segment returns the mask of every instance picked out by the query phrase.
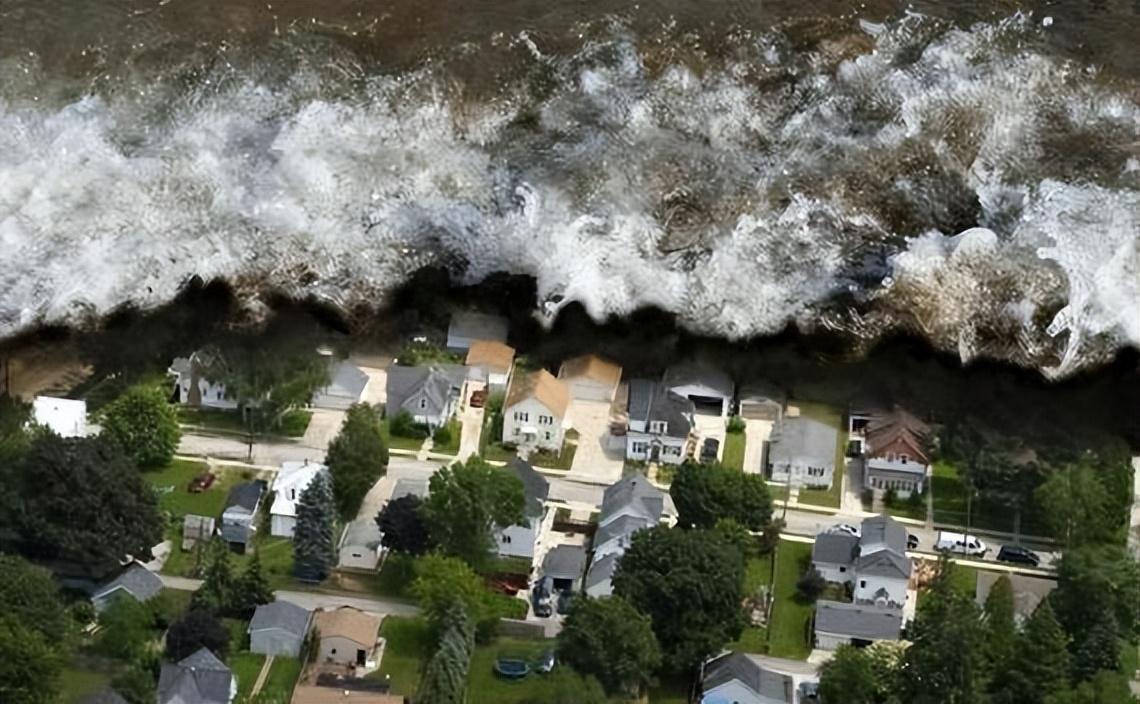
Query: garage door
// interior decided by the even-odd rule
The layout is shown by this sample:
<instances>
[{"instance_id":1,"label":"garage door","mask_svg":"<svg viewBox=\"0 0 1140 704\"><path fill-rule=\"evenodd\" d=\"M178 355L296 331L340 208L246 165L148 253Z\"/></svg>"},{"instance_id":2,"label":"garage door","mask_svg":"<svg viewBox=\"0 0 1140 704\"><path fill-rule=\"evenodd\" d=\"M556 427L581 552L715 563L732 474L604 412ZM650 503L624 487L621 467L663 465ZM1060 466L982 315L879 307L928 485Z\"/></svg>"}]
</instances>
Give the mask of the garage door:
<instances>
[{"instance_id":1,"label":"garage door","mask_svg":"<svg viewBox=\"0 0 1140 704\"><path fill-rule=\"evenodd\" d=\"M719 415L723 414L724 410L724 399L716 397L690 395L689 398L694 403L697 412L706 414L711 413Z\"/></svg>"},{"instance_id":2,"label":"garage door","mask_svg":"<svg viewBox=\"0 0 1140 704\"><path fill-rule=\"evenodd\" d=\"M774 403L742 401L740 405L740 414L744 419L774 421L778 419L779 411L779 406Z\"/></svg>"}]
</instances>

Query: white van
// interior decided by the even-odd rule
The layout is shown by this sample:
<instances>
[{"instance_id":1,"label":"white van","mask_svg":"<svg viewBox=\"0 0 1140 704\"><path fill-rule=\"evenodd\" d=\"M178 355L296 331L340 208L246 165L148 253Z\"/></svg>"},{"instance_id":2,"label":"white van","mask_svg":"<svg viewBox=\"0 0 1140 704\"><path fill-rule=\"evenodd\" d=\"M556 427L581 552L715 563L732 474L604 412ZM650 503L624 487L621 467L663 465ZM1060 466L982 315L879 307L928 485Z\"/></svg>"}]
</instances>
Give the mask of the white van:
<instances>
[{"instance_id":1,"label":"white van","mask_svg":"<svg viewBox=\"0 0 1140 704\"><path fill-rule=\"evenodd\" d=\"M988 548L985 543L974 535L967 536L961 533L938 531L935 549L941 551L943 550L966 555L982 556L987 552Z\"/></svg>"}]
</instances>

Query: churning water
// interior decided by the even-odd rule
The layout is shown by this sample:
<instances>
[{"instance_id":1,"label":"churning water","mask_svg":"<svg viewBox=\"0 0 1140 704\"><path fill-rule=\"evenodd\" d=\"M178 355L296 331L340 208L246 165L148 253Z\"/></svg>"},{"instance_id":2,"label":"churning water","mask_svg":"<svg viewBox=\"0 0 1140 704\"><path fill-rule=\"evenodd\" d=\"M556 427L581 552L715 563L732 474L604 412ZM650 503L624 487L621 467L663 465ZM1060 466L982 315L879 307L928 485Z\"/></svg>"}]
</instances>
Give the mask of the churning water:
<instances>
[{"instance_id":1,"label":"churning water","mask_svg":"<svg viewBox=\"0 0 1140 704\"><path fill-rule=\"evenodd\" d=\"M0 17L0 334L120 305L165 303L189 276L225 277L251 298L271 287L344 305L378 301L420 266L446 266L457 282L473 283L498 270L535 276L544 316L573 299L598 318L652 305L672 312L693 331L733 338L776 332L788 323L841 330L864 342L901 327L968 358L981 354L1018 361L1059 376L1104 359L1124 344L1140 345L1140 96L1135 79L1140 6L1121 3L1072 18L1002 6L999 15L937 16L890 7L720 5L538 4L530 0L422 7L425 3L282 3L91 0L68 3L3 0Z\"/></svg>"}]
</instances>

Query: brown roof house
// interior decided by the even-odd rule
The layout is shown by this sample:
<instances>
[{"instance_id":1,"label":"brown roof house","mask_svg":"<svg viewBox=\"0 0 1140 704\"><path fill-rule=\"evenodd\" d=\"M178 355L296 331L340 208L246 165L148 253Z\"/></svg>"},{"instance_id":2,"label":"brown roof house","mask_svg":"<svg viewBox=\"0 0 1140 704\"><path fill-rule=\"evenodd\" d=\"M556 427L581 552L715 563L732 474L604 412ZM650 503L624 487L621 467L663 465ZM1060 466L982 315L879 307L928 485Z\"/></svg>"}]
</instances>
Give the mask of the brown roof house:
<instances>
[{"instance_id":1,"label":"brown roof house","mask_svg":"<svg viewBox=\"0 0 1140 704\"><path fill-rule=\"evenodd\" d=\"M470 369L475 380L485 382L490 393L504 392L508 386L515 355L515 349L502 342L487 340L477 340L470 345L465 362Z\"/></svg>"},{"instance_id":2,"label":"brown roof house","mask_svg":"<svg viewBox=\"0 0 1140 704\"><path fill-rule=\"evenodd\" d=\"M923 491L930 461L926 450L930 429L928 425L896 405L891 411L873 413L868 421L864 431L864 487L873 490L894 490L902 499Z\"/></svg>"},{"instance_id":3,"label":"brown roof house","mask_svg":"<svg viewBox=\"0 0 1140 704\"><path fill-rule=\"evenodd\" d=\"M592 354L576 357L562 363L557 377L566 383L573 399L613 402L622 374L622 367Z\"/></svg>"},{"instance_id":4,"label":"brown roof house","mask_svg":"<svg viewBox=\"0 0 1140 704\"><path fill-rule=\"evenodd\" d=\"M335 609L318 611L313 615L313 623L319 639L318 663L331 663L359 667L367 667L377 642L381 618L348 606L343 606Z\"/></svg>"},{"instance_id":5,"label":"brown roof house","mask_svg":"<svg viewBox=\"0 0 1140 704\"><path fill-rule=\"evenodd\" d=\"M516 375L512 380L503 407L503 442L534 447L560 452L562 447L566 414L569 405L570 393L568 385L545 370L540 370L526 375Z\"/></svg>"}]
</instances>

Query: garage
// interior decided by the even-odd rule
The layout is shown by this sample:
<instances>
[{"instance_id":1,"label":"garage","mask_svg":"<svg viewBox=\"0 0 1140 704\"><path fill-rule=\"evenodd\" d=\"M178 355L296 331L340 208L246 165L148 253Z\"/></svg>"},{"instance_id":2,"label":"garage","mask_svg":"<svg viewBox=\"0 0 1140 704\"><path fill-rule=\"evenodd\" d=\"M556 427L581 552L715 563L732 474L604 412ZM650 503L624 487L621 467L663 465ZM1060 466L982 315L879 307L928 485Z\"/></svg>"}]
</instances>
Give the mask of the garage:
<instances>
[{"instance_id":1,"label":"garage","mask_svg":"<svg viewBox=\"0 0 1140 704\"><path fill-rule=\"evenodd\" d=\"M698 413L725 416L729 414L734 393L734 384L729 376L715 367L693 362L673 366L666 370L663 382L669 389L678 395L692 400Z\"/></svg>"},{"instance_id":2,"label":"garage","mask_svg":"<svg viewBox=\"0 0 1140 704\"><path fill-rule=\"evenodd\" d=\"M693 402L696 413L707 415L724 415L726 399L711 396L689 395L688 398Z\"/></svg>"}]
</instances>

